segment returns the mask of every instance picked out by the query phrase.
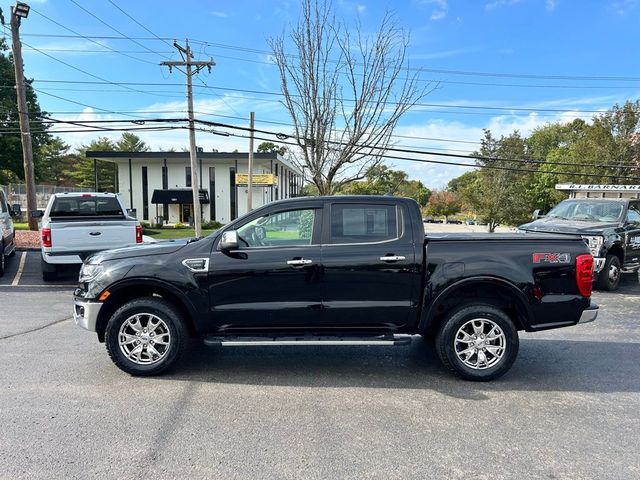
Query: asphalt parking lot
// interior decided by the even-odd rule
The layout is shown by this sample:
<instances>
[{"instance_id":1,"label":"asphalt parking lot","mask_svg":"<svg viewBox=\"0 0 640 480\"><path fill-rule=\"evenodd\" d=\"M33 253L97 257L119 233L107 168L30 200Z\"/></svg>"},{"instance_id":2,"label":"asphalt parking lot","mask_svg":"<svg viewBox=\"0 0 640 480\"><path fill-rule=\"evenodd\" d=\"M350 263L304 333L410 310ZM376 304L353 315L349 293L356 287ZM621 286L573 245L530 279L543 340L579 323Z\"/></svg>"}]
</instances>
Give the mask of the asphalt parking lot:
<instances>
[{"instance_id":1,"label":"asphalt parking lot","mask_svg":"<svg viewBox=\"0 0 640 480\"><path fill-rule=\"evenodd\" d=\"M21 275L13 286L23 254L17 253L0 285L0 478L305 478L360 478L619 479L640 478L640 287L636 277L627 276L619 293L596 292L593 300L603 308L595 323L535 334L522 334L520 355L512 370L502 379L484 385L452 379L440 366L429 344L417 338L409 347L258 347L231 349L207 348L196 343L178 368L163 377L144 379L128 377L113 365L95 335L77 328L70 319L71 294L77 271L43 288L36 251L25 256Z\"/></svg>"}]
</instances>

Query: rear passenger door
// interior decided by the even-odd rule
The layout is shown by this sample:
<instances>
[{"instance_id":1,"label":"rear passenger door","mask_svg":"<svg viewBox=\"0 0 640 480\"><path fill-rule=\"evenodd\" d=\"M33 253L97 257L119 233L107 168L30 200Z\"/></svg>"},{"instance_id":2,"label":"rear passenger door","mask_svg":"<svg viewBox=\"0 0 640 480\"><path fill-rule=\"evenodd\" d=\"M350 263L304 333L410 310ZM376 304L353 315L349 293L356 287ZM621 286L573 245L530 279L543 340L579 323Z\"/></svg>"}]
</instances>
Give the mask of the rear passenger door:
<instances>
[{"instance_id":1,"label":"rear passenger door","mask_svg":"<svg viewBox=\"0 0 640 480\"><path fill-rule=\"evenodd\" d=\"M411 313L415 313L420 269L415 263L416 257L411 229L406 227L408 217L404 206L395 201L386 203L382 198L374 202L359 203L337 200L326 203L324 216L322 251L324 295L323 306L324 311L323 320L327 327L354 328L374 327L385 329L400 327L406 323Z\"/></svg>"}]
</instances>

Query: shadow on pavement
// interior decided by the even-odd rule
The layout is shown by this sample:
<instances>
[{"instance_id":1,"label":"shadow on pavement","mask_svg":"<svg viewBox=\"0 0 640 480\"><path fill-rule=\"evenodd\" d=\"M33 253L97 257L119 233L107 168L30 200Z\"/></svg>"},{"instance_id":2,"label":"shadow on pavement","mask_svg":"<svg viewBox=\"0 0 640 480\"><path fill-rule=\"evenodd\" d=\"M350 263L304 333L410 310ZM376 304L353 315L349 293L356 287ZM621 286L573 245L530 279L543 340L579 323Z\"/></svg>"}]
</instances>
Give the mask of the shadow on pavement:
<instances>
[{"instance_id":1,"label":"shadow on pavement","mask_svg":"<svg viewBox=\"0 0 640 480\"><path fill-rule=\"evenodd\" d=\"M489 383L468 382L452 377L440 364L431 345L416 338L410 347L279 347L209 348L195 343L180 365L159 379L249 385L338 388L346 387L416 389L435 390L452 397L479 400L488 399L486 393L498 391L565 391L606 393L611 392L640 392L640 377L637 373L637 366L640 362L639 344L633 343L525 339L521 343L519 356L510 372L500 379Z\"/></svg>"}]
</instances>

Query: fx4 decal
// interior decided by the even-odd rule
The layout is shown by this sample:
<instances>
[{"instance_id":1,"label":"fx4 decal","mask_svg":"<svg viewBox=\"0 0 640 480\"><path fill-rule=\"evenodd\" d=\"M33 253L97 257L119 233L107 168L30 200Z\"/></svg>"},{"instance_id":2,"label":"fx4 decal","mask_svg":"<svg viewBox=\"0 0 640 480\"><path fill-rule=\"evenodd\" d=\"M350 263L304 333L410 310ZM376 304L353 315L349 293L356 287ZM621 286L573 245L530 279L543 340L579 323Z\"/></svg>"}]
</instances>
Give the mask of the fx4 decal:
<instances>
[{"instance_id":1,"label":"fx4 decal","mask_svg":"<svg viewBox=\"0 0 640 480\"><path fill-rule=\"evenodd\" d=\"M533 253L533 263L536 264L546 263L547 264L567 264L571 263L571 255L568 253Z\"/></svg>"}]
</instances>

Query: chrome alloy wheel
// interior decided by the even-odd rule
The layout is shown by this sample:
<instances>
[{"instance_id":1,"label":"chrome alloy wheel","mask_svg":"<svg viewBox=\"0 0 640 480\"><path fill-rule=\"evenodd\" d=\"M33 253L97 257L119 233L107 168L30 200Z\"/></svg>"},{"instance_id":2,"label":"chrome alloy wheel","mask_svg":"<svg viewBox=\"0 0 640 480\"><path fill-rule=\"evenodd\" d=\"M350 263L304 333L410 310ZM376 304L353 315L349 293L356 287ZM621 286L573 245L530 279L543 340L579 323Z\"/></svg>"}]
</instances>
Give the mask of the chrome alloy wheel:
<instances>
[{"instance_id":1,"label":"chrome alloy wheel","mask_svg":"<svg viewBox=\"0 0 640 480\"><path fill-rule=\"evenodd\" d=\"M121 351L131 362L141 365L149 365L154 364L161 360L169 350L171 339L171 335L167 324L160 318L154 314L146 313L140 313L131 316L125 320L119 330L118 339L118 343Z\"/></svg>"},{"instance_id":2,"label":"chrome alloy wheel","mask_svg":"<svg viewBox=\"0 0 640 480\"><path fill-rule=\"evenodd\" d=\"M608 273L609 281L610 279L611 283L615 283L620 275L620 268L612 263L610 266Z\"/></svg>"},{"instance_id":3,"label":"chrome alloy wheel","mask_svg":"<svg viewBox=\"0 0 640 480\"><path fill-rule=\"evenodd\" d=\"M505 353L506 343L506 338L504 333L500 327L494 322L485 318L476 318L465 323L459 328L456 334L454 342L454 349L459 359L464 365L473 369L486 369L494 366L501 360Z\"/></svg>"}]
</instances>

